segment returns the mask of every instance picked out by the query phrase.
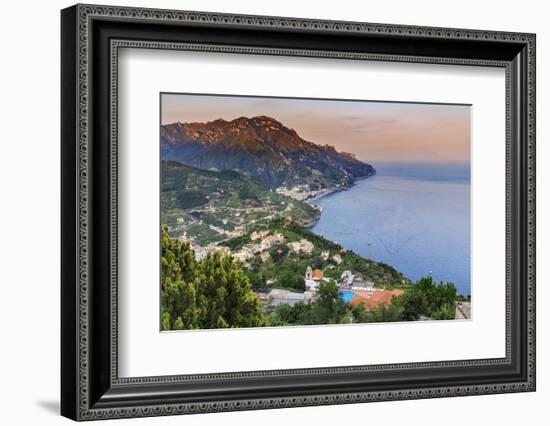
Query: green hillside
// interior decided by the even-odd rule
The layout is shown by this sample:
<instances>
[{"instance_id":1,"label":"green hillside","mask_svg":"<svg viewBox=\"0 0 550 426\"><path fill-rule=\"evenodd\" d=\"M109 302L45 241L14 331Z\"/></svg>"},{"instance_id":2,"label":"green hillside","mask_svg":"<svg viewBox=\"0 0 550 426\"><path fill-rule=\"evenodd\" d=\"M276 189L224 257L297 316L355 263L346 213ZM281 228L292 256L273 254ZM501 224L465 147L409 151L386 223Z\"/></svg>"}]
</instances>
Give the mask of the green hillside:
<instances>
[{"instance_id":1,"label":"green hillside","mask_svg":"<svg viewBox=\"0 0 550 426\"><path fill-rule=\"evenodd\" d=\"M409 285L409 280L391 266L363 258L352 251L322 237L289 220L279 219L270 222L264 226L256 227L253 232L267 232L267 236L280 234L284 239L263 252L269 252L269 257L264 260L257 254L246 261L247 265L246 272L254 288L265 288L268 281L272 281L271 288L286 288L304 291L304 274L308 266L323 271L324 277L339 279L344 271L350 271L355 274L360 273L366 281L372 281L375 286L391 288ZM234 255L259 243L261 239L253 240L250 233L220 243L229 248ZM311 253L293 252L291 248L293 243L305 241L312 243ZM338 261L333 258L337 255Z\"/></svg>"},{"instance_id":2,"label":"green hillside","mask_svg":"<svg viewBox=\"0 0 550 426\"><path fill-rule=\"evenodd\" d=\"M316 221L320 213L316 208L304 202L291 199L274 191L254 178L232 170L216 171L199 169L172 161L161 161L161 223L168 225L170 234L174 236L184 235L193 242L202 246L228 239L246 232L251 228L263 225L274 219L284 216L304 226L310 226Z\"/></svg>"},{"instance_id":3,"label":"green hillside","mask_svg":"<svg viewBox=\"0 0 550 426\"><path fill-rule=\"evenodd\" d=\"M421 319L446 320L455 319L455 302L460 300L452 283L436 283L429 277L423 277L413 284L389 266L364 259L350 252L343 252L340 246L321 239L316 240L310 255L294 256L281 248L292 243L292 238L301 237L299 241L314 236L296 225L279 221L261 230L277 237L282 241L270 248L270 253L280 255L260 264L257 259L243 263L235 260L234 256L223 256L215 252L208 254L203 260L196 260L194 252L187 241L171 238L163 227L162 233L161 313L163 330L199 329L326 324L340 324L399 321L413 321ZM386 286L392 283L404 290L402 294L393 298L390 304L367 310L362 304L345 303L340 296L338 283L334 280L320 281L314 297L309 303L266 305L259 296L267 290L255 288L255 279L261 274L273 277L272 273L277 272L277 282L271 288L283 287L298 290L298 281L303 279L298 270L309 266L315 262L317 251L327 249L342 252L343 261L340 266L348 268L364 268L366 277L374 279L383 279ZM237 251L248 246L241 241L232 241L232 246ZM315 265L327 271L329 263ZM293 281L294 272L299 275L297 280Z\"/></svg>"}]
</instances>

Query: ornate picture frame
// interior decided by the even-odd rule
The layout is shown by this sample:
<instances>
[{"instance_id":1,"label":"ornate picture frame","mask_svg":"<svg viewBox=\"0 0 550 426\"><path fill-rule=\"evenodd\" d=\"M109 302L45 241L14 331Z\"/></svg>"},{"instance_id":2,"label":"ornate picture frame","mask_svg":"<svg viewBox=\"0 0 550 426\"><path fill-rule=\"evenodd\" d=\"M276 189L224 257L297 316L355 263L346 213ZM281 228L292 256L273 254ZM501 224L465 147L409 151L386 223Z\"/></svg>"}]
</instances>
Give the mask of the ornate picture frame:
<instances>
[{"instance_id":1,"label":"ornate picture frame","mask_svg":"<svg viewBox=\"0 0 550 426\"><path fill-rule=\"evenodd\" d=\"M152 416L394 400L535 391L535 34L268 17L89 5L77 5L61 11L62 86L61 159L62 222L61 343L61 414L74 420ZM117 133L118 51L122 48L180 50L321 58L498 67L506 71L506 206L506 326L505 356L500 358L257 371L141 377L118 377L118 234Z\"/></svg>"}]
</instances>

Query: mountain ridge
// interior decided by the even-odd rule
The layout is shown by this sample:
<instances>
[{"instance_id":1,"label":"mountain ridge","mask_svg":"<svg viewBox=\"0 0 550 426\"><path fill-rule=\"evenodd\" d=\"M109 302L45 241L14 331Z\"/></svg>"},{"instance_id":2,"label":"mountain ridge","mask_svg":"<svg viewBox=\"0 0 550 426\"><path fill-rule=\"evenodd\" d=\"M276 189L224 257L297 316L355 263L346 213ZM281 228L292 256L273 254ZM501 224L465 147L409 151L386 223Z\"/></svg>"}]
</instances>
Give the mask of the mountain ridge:
<instances>
[{"instance_id":1,"label":"mountain ridge","mask_svg":"<svg viewBox=\"0 0 550 426\"><path fill-rule=\"evenodd\" d=\"M306 185L312 190L328 189L337 185L351 186L355 179L368 177L377 173L372 166L357 159L354 154L337 151L333 145L319 145L305 140L293 129L287 127L272 117L262 115L249 118L244 116L228 121L220 118L209 122L178 122L161 125L161 155L164 160L172 160L198 168L223 170L234 169L255 177L272 188L287 186Z\"/></svg>"}]
</instances>

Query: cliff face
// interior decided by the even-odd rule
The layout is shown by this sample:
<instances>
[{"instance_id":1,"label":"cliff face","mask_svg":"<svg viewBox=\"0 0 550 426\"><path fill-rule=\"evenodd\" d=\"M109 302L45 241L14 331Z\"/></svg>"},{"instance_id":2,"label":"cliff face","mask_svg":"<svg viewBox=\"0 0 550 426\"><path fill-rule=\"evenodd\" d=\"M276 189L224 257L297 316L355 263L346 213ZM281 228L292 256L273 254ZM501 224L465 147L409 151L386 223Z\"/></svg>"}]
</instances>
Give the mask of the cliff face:
<instances>
[{"instance_id":1,"label":"cliff face","mask_svg":"<svg viewBox=\"0 0 550 426\"><path fill-rule=\"evenodd\" d=\"M339 184L349 185L357 178L367 177L375 174L375 169L370 165L357 160L353 154L337 152L333 146L326 145L322 146L302 139L295 130L286 127L275 119L264 116L249 118L243 117L230 121L220 119L205 123L174 123L161 126L161 151L163 160L174 160L185 164L204 169L214 168L220 170L235 169L252 176L272 188L282 186L307 185L314 190L326 188Z\"/></svg>"}]
</instances>

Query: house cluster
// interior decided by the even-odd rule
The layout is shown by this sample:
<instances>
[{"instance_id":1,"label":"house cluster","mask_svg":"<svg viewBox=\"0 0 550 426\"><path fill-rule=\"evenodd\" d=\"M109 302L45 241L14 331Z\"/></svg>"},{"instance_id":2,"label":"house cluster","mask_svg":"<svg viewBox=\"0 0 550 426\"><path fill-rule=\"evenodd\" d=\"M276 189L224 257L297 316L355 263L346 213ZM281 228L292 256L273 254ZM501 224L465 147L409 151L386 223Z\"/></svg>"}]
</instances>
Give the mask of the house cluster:
<instances>
[{"instance_id":1,"label":"house cluster","mask_svg":"<svg viewBox=\"0 0 550 426\"><path fill-rule=\"evenodd\" d=\"M288 187L282 186L277 188L276 191L277 193L291 198L300 201L306 200L312 196L311 192L308 185L299 185L292 187Z\"/></svg>"},{"instance_id":2,"label":"house cluster","mask_svg":"<svg viewBox=\"0 0 550 426\"><path fill-rule=\"evenodd\" d=\"M285 242L285 236L279 233L270 234L268 230L256 231L251 234L251 243L245 245L240 249L232 254L235 259L243 263L244 263L258 254L262 262L266 262L271 256L269 252L270 249L277 244L281 244ZM286 245L291 253L301 253L309 255L313 254L314 244L306 239L301 239L300 241L290 242Z\"/></svg>"},{"instance_id":3,"label":"house cluster","mask_svg":"<svg viewBox=\"0 0 550 426\"><path fill-rule=\"evenodd\" d=\"M251 233L251 243L245 245L239 250L232 254L235 259L243 263L259 254L262 261L263 262L267 261L270 257L269 251L275 244L279 244L285 242L285 238L281 233L269 234L269 231L260 231Z\"/></svg>"},{"instance_id":4,"label":"house cluster","mask_svg":"<svg viewBox=\"0 0 550 426\"><path fill-rule=\"evenodd\" d=\"M325 277L323 271L319 269L312 269L310 265L306 269L304 276L305 287L311 290L316 290L321 281L327 282L336 281L339 288L339 290L368 291L376 290L374 282L365 279L362 273L353 273L349 270L345 270L337 281L332 278Z\"/></svg>"},{"instance_id":5,"label":"house cluster","mask_svg":"<svg viewBox=\"0 0 550 426\"><path fill-rule=\"evenodd\" d=\"M210 244L206 246L200 246L196 245L192 247L195 253L195 260L200 261L206 258L208 254L213 253L218 253L222 256L226 256L231 254L231 250L227 247L214 244Z\"/></svg>"},{"instance_id":6,"label":"house cluster","mask_svg":"<svg viewBox=\"0 0 550 426\"><path fill-rule=\"evenodd\" d=\"M293 253L301 253L309 255L313 254L312 253L314 248L314 244L308 240L304 239L299 240L301 241L294 242L290 242L288 245L289 250Z\"/></svg>"},{"instance_id":7,"label":"house cluster","mask_svg":"<svg viewBox=\"0 0 550 426\"><path fill-rule=\"evenodd\" d=\"M239 250L232 252L228 247L217 245L213 243L206 246L193 245L196 260L203 260L209 253L218 252L222 255L232 255L234 259L242 263L245 267L250 266L248 261L258 255L262 262L266 262L271 257L269 251L277 244L281 244L285 242L285 236L280 233L275 233L271 234L268 230L256 231L250 235L251 242L242 246ZM300 241L290 242L286 245L291 253L311 255L314 249L314 244L306 239L301 239ZM185 235L183 239L190 241Z\"/></svg>"},{"instance_id":8,"label":"house cluster","mask_svg":"<svg viewBox=\"0 0 550 426\"><path fill-rule=\"evenodd\" d=\"M277 188L276 191L278 193L298 201L302 201L313 198L328 194L333 192L341 190L346 188L346 184L339 184L335 185L328 189L326 188L321 188L316 190L312 190L309 185L305 184L290 187L282 186Z\"/></svg>"}]
</instances>

